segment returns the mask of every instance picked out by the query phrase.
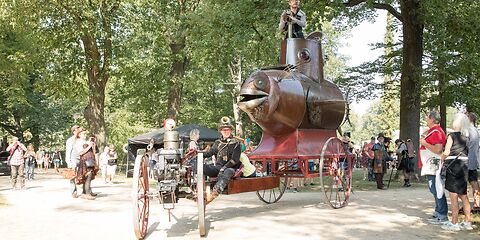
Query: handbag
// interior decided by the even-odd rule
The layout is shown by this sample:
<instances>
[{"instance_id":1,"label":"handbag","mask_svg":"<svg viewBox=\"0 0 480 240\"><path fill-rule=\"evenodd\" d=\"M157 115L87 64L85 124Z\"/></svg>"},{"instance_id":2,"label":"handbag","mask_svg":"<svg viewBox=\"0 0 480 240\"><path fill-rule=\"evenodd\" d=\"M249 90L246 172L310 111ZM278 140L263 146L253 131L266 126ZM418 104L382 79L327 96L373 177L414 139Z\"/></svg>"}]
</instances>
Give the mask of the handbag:
<instances>
[{"instance_id":1,"label":"handbag","mask_svg":"<svg viewBox=\"0 0 480 240\"><path fill-rule=\"evenodd\" d=\"M62 174L65 180L66 179L71 179L75 177L76 175L76 174L75 170L71 169L65 169L62 173Z\"/></svg>"},{"instance_id":2,"label":"handbag","mask_svg":"<svg viewBox=\"0 0 480 240\"><path fill-rule=\"evenodd\" d=\"M92 159L87 159L86 161L85 159L85 164L87 168L91 168L95 166L95 161Z\"/></svg>"},{"instance_id":3,"label":"handbag","mask_svg":"<svg viewBox=\"0 0 480 240\"><path fill-rule=\"evenodd\" d=\"M420 155L422 163L421 176L428 175L435 175L436 172L439 168L440 157L434 153L426 149L421 149L420 151Z\"/></svg>"},{"instance_id":4,"label":"handbag","mask_svg":"<svg viewBox=\"0 0 480 240\"><path fill-rule=\"evenodd\" d=\"M434 153L427 149L420 149L419 151L422 165L421 174L421 176L428 175L436 175L436 172L439 168L440 156ZM424 137L426 138L431 134L436 131L438 131L439 130L434 130L426 136Z\"/></svg>"}]
</instances>

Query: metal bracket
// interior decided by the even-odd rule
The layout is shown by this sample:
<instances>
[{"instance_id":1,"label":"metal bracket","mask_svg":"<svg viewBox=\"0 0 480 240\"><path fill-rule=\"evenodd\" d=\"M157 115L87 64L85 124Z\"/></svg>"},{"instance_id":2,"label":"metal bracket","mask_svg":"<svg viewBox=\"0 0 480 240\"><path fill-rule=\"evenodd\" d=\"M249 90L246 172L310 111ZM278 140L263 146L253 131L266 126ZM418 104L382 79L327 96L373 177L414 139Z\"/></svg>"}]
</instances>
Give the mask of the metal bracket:
<instances>
[{"instance_id":1,"label":"metal bracket","mask_svg":"<svg viewBox=\"0 0 480 240\"><path fill-rule=\"evenodd\" d=\"M160 192L160 202L162 205L164 209L168 211L169 223L171 220L171 210L175 208L175 201L176 199L175 192L168 192L170 193L164 192ZM171 204L166 204L163 199L165 198L163 197L168 195L170 194L171 200L172 201Z\"/></svg>"}]
</instances>

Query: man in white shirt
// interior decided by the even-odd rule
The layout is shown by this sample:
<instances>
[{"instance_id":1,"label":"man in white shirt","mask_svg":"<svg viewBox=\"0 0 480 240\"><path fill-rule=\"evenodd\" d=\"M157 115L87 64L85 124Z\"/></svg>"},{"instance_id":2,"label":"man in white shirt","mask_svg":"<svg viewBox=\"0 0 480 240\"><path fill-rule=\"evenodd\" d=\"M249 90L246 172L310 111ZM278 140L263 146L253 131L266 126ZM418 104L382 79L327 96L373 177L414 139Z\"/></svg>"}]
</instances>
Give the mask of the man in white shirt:
<instances>
[{"instance_id":1,"label":"man in white shirt","mask_svg":"<svg viewBox=\"0 0 480 240\"><path fill-rule=\"evenodd\" d=\"M74 125L71 129L72 135L71 137L67 139L66 144L65 160L69 169L75 169L76 165L72 165L71 158L73 148L74 140L75 139L77 130L81 127L77 125Z\"/></svg>"}]
</instances>

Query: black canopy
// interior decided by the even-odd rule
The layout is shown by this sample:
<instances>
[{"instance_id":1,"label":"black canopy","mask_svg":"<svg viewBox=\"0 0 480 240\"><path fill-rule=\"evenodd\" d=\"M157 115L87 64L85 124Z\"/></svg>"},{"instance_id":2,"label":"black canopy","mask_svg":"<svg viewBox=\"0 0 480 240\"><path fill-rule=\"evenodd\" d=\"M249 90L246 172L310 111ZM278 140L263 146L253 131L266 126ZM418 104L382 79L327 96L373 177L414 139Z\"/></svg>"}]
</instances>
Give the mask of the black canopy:
<instances>
[{"instance_id":1,"label":"black canopy","mask_svg":"<svg viewBox=\"0 0 480 240\"><path fill-rule=\"evenodd\" d=\"M189 135L191 130L196 129L200 130L200 140L207 142L212 142L217 139L221 136L219 132L215 130L198 125L194 124L189 124L176 127L175 130L179 132L179 136L184 140L189 140ZM133 138L128 139L128 144L147 144L153 137L155 140L155 144L163 145L163 137L165 130L164 128L161 129L157 130L137 136Z\"/></svg>"},{"instance_id":2,"label":"black canopy","mask_svg":"<svg viewBox=\"0 0 480 240\"><path fill-rule=\"evenodd\" d=\"M153 138L155 142L155 148L159 148L163 146L163 137L166 130L164 128L157 130L137 136L133 138L128 139L128 149L127 172L127 176L132 175L132 172L137 150L146 148L151 138ZM189 137L190 131L194 129L198 129L200 133L200 137L199 142L213 142L217 139L221 137L221 134L216 130L211 129L206 127L194 124L187 124L175 128L179 133L183 146L187 146L190 140Z\"/></svg>"}]
</instances>

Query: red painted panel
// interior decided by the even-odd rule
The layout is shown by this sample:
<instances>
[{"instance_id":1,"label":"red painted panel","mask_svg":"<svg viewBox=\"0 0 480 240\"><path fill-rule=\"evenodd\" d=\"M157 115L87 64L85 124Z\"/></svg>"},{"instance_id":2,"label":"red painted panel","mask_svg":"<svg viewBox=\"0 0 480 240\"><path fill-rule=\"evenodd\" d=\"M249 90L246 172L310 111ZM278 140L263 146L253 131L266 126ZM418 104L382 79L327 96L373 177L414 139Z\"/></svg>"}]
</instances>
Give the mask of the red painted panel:
<instances>
[{"instance_id":1,"label":"red painted panel","mask_svg":"<svg viewBox=\"0 0 480 240\"><path fill-rule=\"evenodd\" d=\"M272 158L276 159L280 158L284 159L295 158L300 158L304 159L313 158L319 158L324 143L331 137L336 137L336 130L308 129L298 129L290 133L278 137L274 137L264 132L260 143L256 149L249 154L249 159L263 159Z\"/></svg>"}]
</instances>

